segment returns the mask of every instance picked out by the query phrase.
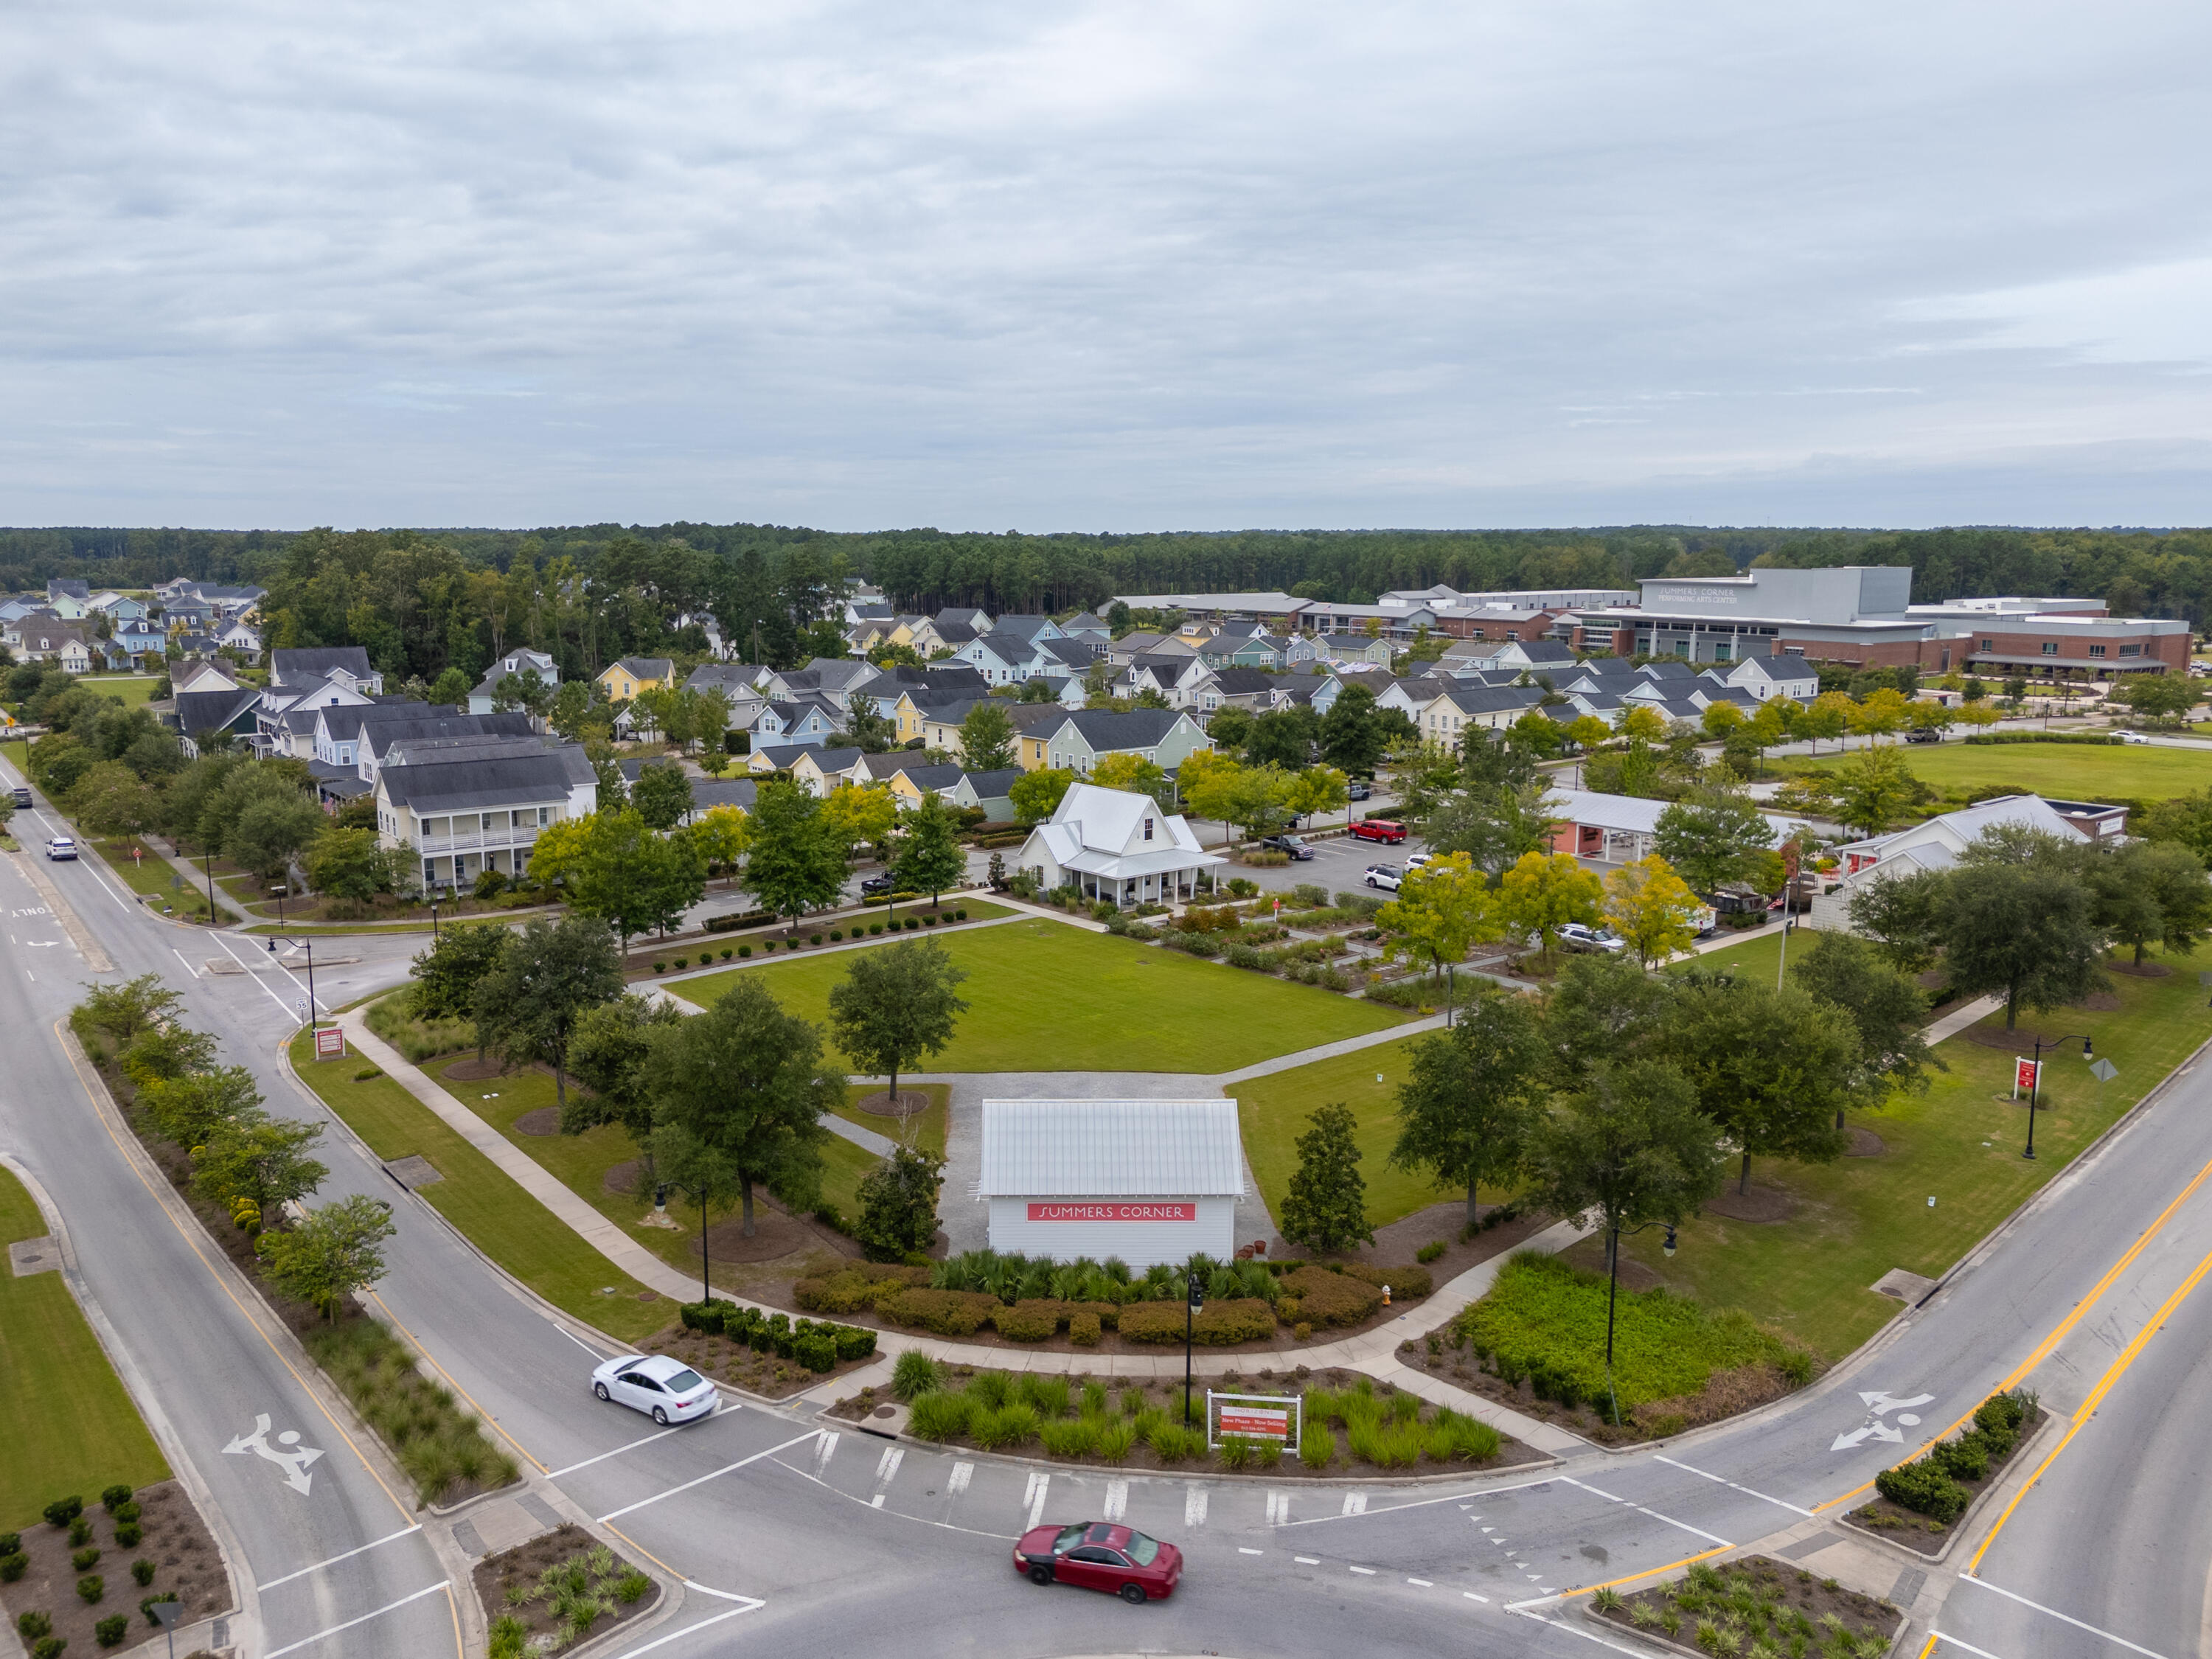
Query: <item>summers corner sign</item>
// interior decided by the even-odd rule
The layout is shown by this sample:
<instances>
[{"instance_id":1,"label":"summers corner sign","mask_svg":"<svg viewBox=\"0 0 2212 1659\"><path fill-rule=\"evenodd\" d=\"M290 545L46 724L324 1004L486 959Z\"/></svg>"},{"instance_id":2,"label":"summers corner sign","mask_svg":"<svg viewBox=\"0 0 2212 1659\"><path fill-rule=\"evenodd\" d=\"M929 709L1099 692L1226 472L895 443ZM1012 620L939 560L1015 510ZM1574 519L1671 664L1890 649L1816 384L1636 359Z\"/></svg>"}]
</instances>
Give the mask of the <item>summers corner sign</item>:
<instances>
[{"instance_id":1,"label":"summers corner sign","mask_svg":"<svg viewBox=\"0 0 2212 1659\"><path fill-rule=\"evenodd\" d=\"M1190 1222L1198 1218L1195 1202L1070 1202L1031 1201L1027 1204L1026 1219L1032 1222Z\"/></svg>"}]
</instances>

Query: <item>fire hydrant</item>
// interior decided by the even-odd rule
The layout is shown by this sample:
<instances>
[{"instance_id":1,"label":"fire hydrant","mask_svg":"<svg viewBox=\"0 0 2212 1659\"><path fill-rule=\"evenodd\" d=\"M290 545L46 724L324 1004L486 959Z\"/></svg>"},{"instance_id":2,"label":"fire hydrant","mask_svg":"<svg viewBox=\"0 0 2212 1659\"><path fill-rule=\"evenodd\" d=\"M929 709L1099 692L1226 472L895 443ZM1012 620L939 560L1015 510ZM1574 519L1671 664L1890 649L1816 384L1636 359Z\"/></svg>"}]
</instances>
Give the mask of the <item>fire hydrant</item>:
<instances>
[{"instance_id":1,"label":"fire hydrant","mask_svg":"<svg viewBox=\"0 0 2212 1659\"><path fill-rule=\"evenodd\" d=\"M1382 1305L1387 1308L1391 1305L1391 1287L1386 1284L1382 1288Z\"/></svg>"}]
</instances>

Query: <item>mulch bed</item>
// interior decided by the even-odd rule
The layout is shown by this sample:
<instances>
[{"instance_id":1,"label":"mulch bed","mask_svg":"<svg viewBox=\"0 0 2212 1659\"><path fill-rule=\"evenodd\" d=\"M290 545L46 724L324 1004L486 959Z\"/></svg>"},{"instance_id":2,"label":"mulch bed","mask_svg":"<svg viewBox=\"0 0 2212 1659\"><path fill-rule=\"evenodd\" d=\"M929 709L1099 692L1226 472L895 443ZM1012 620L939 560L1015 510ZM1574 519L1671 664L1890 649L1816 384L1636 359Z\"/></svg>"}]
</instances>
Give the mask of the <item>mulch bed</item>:
<instances>
[{"instance_id":1,"label":"mulch bed","mask_svg":"<svg viewBox=\"0 0 2212 1659\"><path fill-rule=\"evenodd\" d=\"M52 1633L66 1640L70 1655L101 1652L94 1629L99 1620L127 1613L131 1626L124 1641L133 1647L151 1637L159 1626L137 1609L144 1599L175 1599L184 1605L185 1626L224 1612L233 1605L228 1582L212 1537L181 1486L173 1480L141 1489L132 1498L141 1507L139 1542L128 1547L115 1541L116 1522L102 1506L97 1492L82 1492L90 1533L88 1547L100 1549L100 1559L82 1573L72 1565L69 1532L37 1521L22 1531L20 1547L30 1559L24 1578L0 1588L10 1630L23 1612L44 1613L52 1620ZM105 1580L101 1600L88 1605L78 1595L76 1584L88 1572ZM156 1567L150 1583L142 1589L131 1573L133 1563L150 1560Z\"/></svg>"},{"instance_id":2,"label":"mulch bed","mask_svg":"<svg viewBox=\"0 0 2212 1659\"><path fill-rule=\"evenodd\" d=\"M860 1109L872 1115L904 1120L927 1111L931 1104L930 1097L924 1091L901 1090L895 1103L886 1091L879 1091L860 1097L855 1103Z\"/></svg>"},{"instance_id":3,"label":"mulch bed","mask_svg":"<svg viewBox=\"0 0 2212 1659\"><path fill-rule=\"evenodd\" d=\"M469 1059L459 1061L445 1068L442 1075L447 1081L469 1082L489 1080L508 1075L511 1068L495 1057L488 1056L483 1060Z\"/></svg>"},{"instance_id":4,"label":"mulch bed","mask_svg":"<svg viewBox=\"0 0 2212 1659\"><path fill-rule=\"evenodd\" d=\"M1446 1247L1443 1255L1425 1264L1439 1289L1463 1271L1492 1258L1508 1254L1550 1224L1554 1218L1540 1213L1514 1215L1492 1224L1469 1240L1461 1238L1466 1216L1463 1199L1432 1205L1376 1230L1375 1243L1340 1255L1319 1259L1381 1266L1415 1261L1419 1249L1439 1242ZM1478 1213L1486 1220L1498 1213L1498 1205L1480 1204Z\"/></svg>"},{"instance_id":5,"label":"mulch bed","mask_svg":"<svg viewBox=\"0 0 2212 1659\"><path fill-rule=\"evenodd\" d=\"M1725 1629L1734 1623L1742 1630L1735 1651L1750 1643L1764 1640L1777 1650L1824 1656L1834 1650L1823 1619L1838 1620L1854 1644L1869 1637L1893 1640L1905 1615L1889 1602L1845 1588L1786 1561L1754 1554L1718 1565L1590 1607L1593 1616L1636 1632L1662 1638L1692 1650L1699 1647L1695 1633L1701 1620ZM1765 1614L1736 1601L1747 1594L1771 1609ZM1698 1584L1713 1585L1717 1575L1721 1588L1700 1589ZM1808 1646L1792 1644L1793 1630Z\"/></svg>"},{"instance_id":6,"label":"mulch bed","mask_svg":"<svg viewBox=\"0 0 2212 1659\"><path fill-rule=\"evenodd\" d=\"M510 1600L510 1591L534 1590L545 1571L605 1547L580 1528L568 1524L477 1564L471 1577L487 1622L508 1615L526 1626L526 1652L545 1653L579 1644L574 1632L556 1636L566 1629L553 1612L552 1597L541 1593L519 1601ZM647 1613L658 1604L660 1592L657 1583L627 1605L611 1593L614 1583L625 1571L643 1570L610 1550L611 1571L595 1577L592 1589L605 1586L607 1593L597 1595L605 1610L592 1624L586 1639L594 1641Z\"/></svg>"},{"instance_id":7,"label":"mulch bed","mask_svg":"<svg viewBox=\"0 0 2212 1659\"><path fill-rule=\"evenodd\" d=\"M1846 1513L1844 1523L1888 1535L1908 1549L1932 1556L1960 1522L1941 1522L1877 1495L1871 1501ZM2021 1455L2047 1416L2039 1405L2024 1419L2013 1447L2002 1459L1991 1459L1986 1475L1980 1480L1958 1480L1958 1483L1976 1498L1996 1486L2002 1478L2005 1470ZM1962 1522L1972 1510L1972 1498L1959 1519Z\"/></svg>"},{"instance_id":8,"label":"mulch bed","mask_svg":"<svg viewBox=\"0 0 2212 1659\"><path fill-rule=\"evenodd\" d=\"M548 1137L559 1133L559 1112L556 1107L545 1107L534 1109L518 1117L511 1126L516 1133L530 1136Z\"/></svg>"},{"instance_id":9,"label":"mulch bed","mask_svg":"<svg viewBox=\"0 0 2212 1659\"><path fill-rule=\"evenodd\" d=\"M1796 1199L1784 1190L1753 1183L1748 1193L1740 1192L1733 1182L1703 1206L1703 1212L1746 1223L1772 1224L1788 1219L1798 1208Z\"/></svg>"},{"instance_id":10,"label":"mulch bed","mask_svg":"<svg viewBox=\"0 0 2212 1659\"><path fill-rule=\"evenodd\" d=\"M1336 1457L1319 1471L1310 1471L1289 1447L1275 1466L1264 1471L1270 1480L1361 1478L1401 1480L1410 1474L1486 1473L1547 1460L1545 1455L1501 1432L1498 1455L1482 1463L1436 1464L1425 1462L1410 1470L1385 1471L1351 1458L1345 1431L1338 1428ZM1355 1387L1363 1374L1337 1367L1314 1371L1302 1366L1279 1371L1268 1367L1194 1377L1190 1390L1194 1405L1203 1404L1205 1390L1291 1395L1313 1389L1345 1389ZM1219 1473L1205 1459L1167 1462L1140 1438L1117 1465L1096 1454L1054 1457L1035 1442L1010 1449L1010 1455L1083 1467L1150 1472ZM1079 1398L1085 1384L1096 1382L1107 1389L1110 1412L1121 1412L1123 1394L1133 1390L1145 1395L1146 1402L1179 1416L1185 1388L1182 1377L1113 1377L1068 1373L1070 1391ZM877 1407L896 1398L887 1391L871 1389L836 1402L826 1414L851 1423L864 1421ZM947 1382L962 1387L976 1374L976 1367L945 1367ZM1377 1398L1387 1400L1397 1390L1369 1379ZM927 1443L960 1449L965 1441ZM1425 1407L1423 1421L1433 1415L1433 1407Z\"/></svg>"},{"instance_id":11,"label":"mulch bed","mask_svg":"<svg viewBox=\"0 0 2212 1659\"><path fill-rule=\"evenodd\" d=\"M1844 1156L1850 1158L1866 1158L1882 1156L1887 1151L1886 1142L1875 1132L1853 1125L1850 1129L1850 1143Z\"/></svg>"},{"instance_id":12,"label":"mulch bed","mask_svg":"<svg viewBox=\"0 0 2212 1659\"><path fill-rule=\"evenodd\" d=\"M2147 962L2139 965L2130 962L2109 961L2106 965L2112 972L2135 977L2154 978L2170 975L2174 971L2170 964Z\"/></svg>"},{"instance_id":13,"label":"mulch bed","mask_svg":"<svg viewBox=\"0 0 2212 1659\"><path fill-rule=\"evenodd\" d=\"M874 1364L877 1357L842 1362L830 1372L816 1373L799 1364L763 1354L720 1334L708 1335L678 1326L668 1327L641 1345L642 1352L665 1353L680 1359L710 1379L727 1382L750 1394L772 1399L786 1398L813 1387L816 1383Z\"/></svg>"}]
</instances>

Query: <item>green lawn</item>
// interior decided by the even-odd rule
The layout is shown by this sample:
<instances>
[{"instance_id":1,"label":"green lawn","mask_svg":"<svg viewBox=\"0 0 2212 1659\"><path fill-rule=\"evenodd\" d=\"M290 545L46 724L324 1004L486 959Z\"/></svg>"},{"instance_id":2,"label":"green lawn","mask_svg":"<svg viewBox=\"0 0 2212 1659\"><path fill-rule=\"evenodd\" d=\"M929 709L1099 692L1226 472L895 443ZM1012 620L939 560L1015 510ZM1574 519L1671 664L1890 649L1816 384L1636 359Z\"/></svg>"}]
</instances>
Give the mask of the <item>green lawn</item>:
<instances>
[{"instance_id":1,"label":"green lawn","mask_svg":"<svg viewBox=\"0 0 2212 1659\"><path fill-rule=\"evenodd\" d=\"M1939 792L1961 794L1989 786L2009 786L2063 799L2135 798L2162 800L2212 785L2212 754L2156 746L2105 746L2069 744L1948 744L1905 750L1912 772ZM1842 758L1825 757L1796 763L1802 769L1833 769Z\"/></svg>"},{"instance_id":2,"label":"green lawn","mask_svg":"<svg viewBox=\"0 0 2212 1659\"><path fill-rule=\"evenodd\" d=\"M969 975L961 992L972 1006L945 1051L924 1061L925 1070L979 1072L1089 1070L1213 1073L1394 1025L1398 1012L1168 951L1033 919L946 938L943 948ZM820 1023L827 1018L829 989L847 972L848 957L834 953L808 961L766 963L684 982L680 995L703 1006L725 994L738 973L763 974L785 1009Z\"/></svg>"},{"instance_id":3,"label":"green lawn","mask_svg":"<svg viewBox=\"0 0 2212 1659\"><path fill-rule=\"evenodd\" d=\"M18 738L0 742L0 754L3 754L15 768L18 775L27 780L28 775L28 756L29 743L27 739Z\"/></svg>"},{"instance_id":4,"label":"green lawn","mask_svg":"<svg viewBox=\"0 0 2212 1659\"><path fill-rule=\"evenodd\" d=\"M943 1084L913 1085L902 1079L901 1093L916 1089L928 1097L932 1104L913 1124L915 1145L921 1149L940 1156L944 1155L948 1114L949 1085ZM865 1095L881 1092L872 1085L852 1085L845 1103L835 1109L836 1116L896 1140L901 1135L899 1121L861 1110L856 1102Z\"/></svg>"},{"instance_id":5,"label":"green lawn","mask_svg":"<svg viewBox=\"0 0 2212 1659\"><path fill-rule=\"evenodd\" d=\"M153 897L157 909L166 907L187 920L204 921L209 914L204 886L173 886L180 874L167 860L134 836L87 838L107 866L132 892ZM135 847L143 855L135 861L131 854Z\"/></svg>"},{"instance_id":6,"label":"green lawn","mask_svg":"<svg viewBox=\"0 0 2212 1659\"><path fill-rule=\"evenodd\" d=\"M87 677L77 682L111 698L119 699L126 708L136 708L149 701L160 677L142 674L94 677Z\"/></svg>"},{"instance_id":7,"label":"green lawn","mask_svg":"<svg viewBox=\"0 0 2212 1659\"><path fill-rule=\"evenodd\" d=\"M2199 963L2183 957L2166 979L2113 975L2120 1008L2105 1012L2071 1008L2026 1022L2049 1033L2087 1033L2120 1074L2100 1086L2076 1054L2046 1057L2045 1087L2036 1127L2038 1160L2025 1161L2026 1108L2008 1099L2013 1053L1954 1037L1938 1049L1951 1070L1937 1075L1928 1094L1898 1097L1887 1110L1856 1120L1886 1142L1884 1155L1812 1167L1764 1159L1754 1164L1753 1182L1785 1189L1800 1201L1797 1215L1784 1222L1756 1225L1706 1215L1680 1228L1679 1254L1666 1260L1656 1231L1624 1242L1628 1251L1669 1285L1716 1305L1737 1305L1831 1361L1852 1350L1899 1310L1899 1304L1867 1288L1894 1267L1937 1279L2209 1036L2212 1024L2196 977Z\"/></svg>"},{"instance_id":8,"label":"green lawn","mask_svg":"<svg viewBox=\"0 0 2212 1659\"><path fill-rule=\"evenodd\" d=\"M21 1278L0 1273L0 1397L9 1401L6 1455L0 1457L0 1531L27 1528L50 1501L75 1493L91 1500L106 1486L122 1484L136 1489L168 1479L171 1471L58 1271ZM13 1174L0 1168L0 1243L41 1237L47 1227L33 1200Z\"/></svg>"},{"instance_id":9,"label":"green lawn","mask_svg":"<svg viewBox=\"0 0 2212 1659\"><path fill-rule=\"evenodd\" d=\"M1279 1217L1297 1163L1295 1139L1307 1128L1307 1118L1316 1106L1340 1102L1348 1104L1359 1121L1354 1138L1363 1155L1358 1170L1366 1182L1366 1209L1370 1225L1381 1226L1442 1200L1463 1196L1463 1193L1435 1186L1424 1176L1389 1169L1385 1162L1398 1134L1395 1114L1395 1091L1407 1075L1408 1051L1419 1037L1383 1044L1234 1085L1246 1154L1272 1213Z\"/></svg>"},{"instance_id":10,"label":"green lawn","mask_svg":"<svg viewBox=\"0 0 2212 1659\"><path fill-rule=\"evenodd\" d=\"M384 1160L420 1153L436 1167L444 1179L421 1188L421 1195L492 1259L553 1304L622 1340L635 1340L665 1326L673 1316L666 1299L640 1300L643 1290L398 1084L386 1076L357 1082L353 1075L366 1064L357 1055L319 1064L311 1058L309 1037L304 1032L291 1047L295 1067L306 1084ZM611 1284L617 1294L600 1294Z\"/></svg>"}]
</instances>

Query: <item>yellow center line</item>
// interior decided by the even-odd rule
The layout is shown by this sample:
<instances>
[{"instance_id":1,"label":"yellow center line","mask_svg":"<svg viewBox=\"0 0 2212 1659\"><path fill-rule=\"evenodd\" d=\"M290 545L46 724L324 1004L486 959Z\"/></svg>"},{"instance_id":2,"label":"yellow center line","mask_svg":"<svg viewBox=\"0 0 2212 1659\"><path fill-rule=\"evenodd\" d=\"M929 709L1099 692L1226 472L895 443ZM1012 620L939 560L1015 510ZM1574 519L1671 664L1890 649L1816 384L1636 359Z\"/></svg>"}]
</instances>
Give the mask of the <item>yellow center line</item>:
<instances>
[{"instance_id":1,"label":"yellow center line","mask_svg":"<svg viewBox=\"0 0 2212 1659\"><path fill-rule=\"evenodd\" d=\"M458 1602L450 1578L446 1584L456 1642L457 1659L468 1659L459 1617Z\"/></svg>"},{"instance_id":2,"label":"yellow center line","mask_svg":"<svg viewBox=\"0 0 2212 1659\"><path fill-rule=\"evenodd\" d=\"M459 1395L484 1421L490 1423L517 1452L539 1469L541 1474L547 1473L550 1468L533 1455L490 1413L485 1410L434 1357L422 1342L395 1316L379 1292L373 1290L368 1293L396 1329L399 1330L455 1392Z\"/></svg>"},{"instance_id":3,"label":"yellow center line","mask_svg":"<svg viewBox=\"0 0 2212 1659\"><path fill-rule=\"evenodd\" d=\"M71 1065L89 1102L125 1161L216 1284L324 1416L331 1427L393 1504L404 1519L412 1522L414 1513L393 1493L374 1466L323 1402L318 1392L308 1383L202 1250L160 1191L154 1187L123 1142L108 1113L101 1112L100 1098L84 1076L83 1066L70 1054ZM57 1020L52 1027L61 1039L63 1021ZM70 1054L70 1044L63 1038L64 1053Z\"/></svg>"},{"instance_id":4,"label":"yellow center line","mask_svg":"<svg viewBox=\"0 0 2212 1659\"><path fill-rule=\"evenodd\" d=\"M2178 1287L2108 1369L2077 1410L2068 1431L2006 1505L1966 1566L1967 1574L1975 1575L1982 1559L2008 1522L2015 1508L2090 1419L2106 1395L2129 1369L2153 1336L2212 1269L2212 1253L2208 1253L2186 1279Z\"/></svg>"},{"instance_id":5,"label":"yellow center line","mask_svg":"<svg viewBox=\"0 0 2212 1659\"><path fill-rule=\"evenodd\" d=\"M2026 1378L2076 1326L2164 1227L2180 1206L2212 1177L2212 1162L2208 1162L2104 1275L2023 1361L1995 1385L1991 1393L2005 1393ZM1972 1407L1947 1427L1924 1438L1911 1454L1888 1467L1897 1468L1919 1455L1925 1448L1962 1428L1982 1402L1978 1398ZM1815 1514L1839 1506L1874 1488L1871 1480L1836 1498L1814 1506Z\"/></svg>"},{"instance_id":6,"label":"yellow center line","mask_svg":"<svg viewBox=\"0 0 2212 1659\"><path fill-rule=\"evenodd\" d=\"M1725 1553L1725 1549L1736 1547L1729 1546L1711 1549L1668 1564L1601 1583L1576 1587L1559 1593L1561 1600L1632 1583L1686 1567Z\"/></svg>"}]
</instances>

